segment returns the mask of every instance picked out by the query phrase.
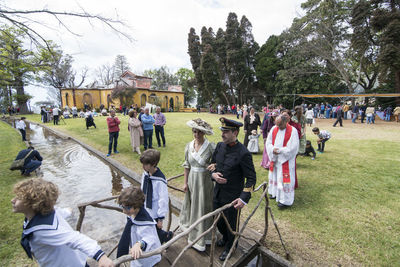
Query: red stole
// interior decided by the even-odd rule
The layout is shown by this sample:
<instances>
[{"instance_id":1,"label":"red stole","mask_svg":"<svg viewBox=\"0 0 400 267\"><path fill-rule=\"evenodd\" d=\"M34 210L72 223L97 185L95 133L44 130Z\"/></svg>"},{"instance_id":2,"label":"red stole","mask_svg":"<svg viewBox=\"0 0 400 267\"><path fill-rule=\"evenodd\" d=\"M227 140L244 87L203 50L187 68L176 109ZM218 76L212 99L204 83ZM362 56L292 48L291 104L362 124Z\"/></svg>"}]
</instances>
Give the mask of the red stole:
<instances>
[{"instance_id":1,"label":"red stole","mask_svg":"<svg viewBox=\"0 0 400 267\"><path fill-rule=\"evenodd\" d=\"M290 178L289 165L289 161L287 161L282 164L283 180L283 184L290 184ZM292 131L293 127L287 124L285 134L283 143L283 147L286 147L289 140L291 136ZM273 131L272 136L272 145L274 145L277 133L278 133L279 129L278 125ZM270 165L270 171L273 171L274 166L274 162L271 162Z\"/></svg>"}]
</instances>

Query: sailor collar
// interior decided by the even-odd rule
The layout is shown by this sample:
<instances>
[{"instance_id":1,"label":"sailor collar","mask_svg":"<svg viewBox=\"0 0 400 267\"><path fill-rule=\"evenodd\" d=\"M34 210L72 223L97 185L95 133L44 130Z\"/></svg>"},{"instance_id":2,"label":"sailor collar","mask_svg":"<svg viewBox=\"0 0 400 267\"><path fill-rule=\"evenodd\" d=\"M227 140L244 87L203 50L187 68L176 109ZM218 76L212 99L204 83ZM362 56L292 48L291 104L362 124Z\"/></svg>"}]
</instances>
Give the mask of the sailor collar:
<instances>
[{"instance_id":1,"label":"sailor collar","mask_svg":"<svg viewBox=\"0 0 400 267\"><path fill-rule=\"evenodd\" d=\"M149 225L155 225L156 223L146 210L144 207L141 207L138 213L135 217L136 218L129 217L133 224L140 226Z\"/></svg>"},{"instance_id":2,"label":"sailor collar","mask_svg":"<svg viewBox=\"0 0 400 267\"><path fill-rule=\"evenodd\" d=\"M27 218L25 218L23 229L23 235L28 235L36 231L41 230L54 230L58 229L59 222L56 215L54 210L49 214L46 215L36 214L29 222Z\"/></svg>"}]
</instances>

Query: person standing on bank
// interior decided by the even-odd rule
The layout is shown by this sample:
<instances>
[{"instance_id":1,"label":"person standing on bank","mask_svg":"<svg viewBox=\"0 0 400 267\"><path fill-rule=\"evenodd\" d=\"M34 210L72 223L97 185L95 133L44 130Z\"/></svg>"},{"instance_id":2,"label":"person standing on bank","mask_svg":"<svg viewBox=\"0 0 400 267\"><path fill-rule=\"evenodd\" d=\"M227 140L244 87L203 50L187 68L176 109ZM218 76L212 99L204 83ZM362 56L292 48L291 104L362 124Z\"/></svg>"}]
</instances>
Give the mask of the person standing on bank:
<instances>
[{"instance_id":1,"label":"person standing on bank","mask_svg":"<svg viewBox=\"0 0 400 267\"><path fill-rule=\"evenodd\" d=\"M163 147L165 147L165 141L164 130L164 126L166 123L166 119L164 114L162 113L161 112L161 108L159 107L156 108L156 113L153 115L155 122L154 124L156 137L158 143L158 147L161 147L160 134L163 142Z\"/></svg>"},{"instance_id":2,"label":"person standing on bank","mask_svg":"<svg viewBox=\"0 0 400 267\"><path fill-rule=\"evenodd\" d=\"M115 155L116 154L120 153L119 152L117 149L118 140L119 132L120 129L119 128L120 121L119 121L118 117L115 116L116 114L115 110L111 110L110 113L110 117L107 118L107 122L109 134L109 141L108 152L107 157L111 155L112 149L113 147Z\"/></svg>"},{"instance_id":3,"label":"person standing on bank","mask_svg":"<svg viewBox=\"0 0 400 267\"><path fill-rule=\"evenodd\" d=\"M250 113L246 115L246 116L244 119L244 130L245 136L243 144L246 148L248 145L249 140L248 138L251 134L252 130L256 130L258 133L258 127L261 126L261 121L259 115L256 113L254 108L250 108Z\"/></svg>"},{"instance_id":4,"label":"person standing on bank","mask_svg":"<svg viewBox=\"0 0 400 267\"><path fill-rule=\"evenodd\" d=\"M267 146L267 152L270 159L269 182L268 192L271 199L276 199L278 207L281 208L287 207L292 205L294 201L295 183L296 158L299 148L299 136L296 129L288 124L290 117L281 114L276 120L276 126L273 127L269 133L266 144Z\"/></svg>"},{"instance_id":5,"label":"person standing on bank","mask_svg":"<svg viewBox=\"0 0 400 267\"><path fill-rule=\"evenodd\" d=\"M215 144L208 141L205 135L213 135L212 127L206 122L199 118L187 122L187 125L192 128L194 139L186 145L185 152L185 161L183 165L184 169L184 186L185 196L182 208L180 214L180 227L185 230L192 225L203 216L213 210L213 206L211 197L214 186L210 176L210 172L206 169L211 161L211 158L215 148ZM212 218L209 218L196 226L195 230L190 232L188 236L188 242L190 243L212 226ZM211 243L211 233L200 239L193 247L199 251L206 251L206 245Z\"/></svg>"},{"instance_id":6,"label":"person standing on bank","mask_svg":"<svg viewBox=\"0 0 400 267\"><path fill-rule=\"evenodd\" d=\"M22 141L26 141L26 128L25 119L26 119L25 117L21 117L21 119L17 121L15 126L17 130L18 129L21 133L22 137Z\"/></svg>"},{"instance_id":7,"label":"person standing on bank","mask_svg":"<svg viewBox=\"0 0 400 267\"><path fill-rule=\"evenodd\" d=\"M251 154L244 145L237 141L237 137L239 133L239 128L244 125L239 122L221 117L220 120L222 124L220 128L222 132L222 142L218 143L212 157L211 163L215 163L215 168L212 173L212 178L216 183L214 188L213 205L215 210L229 203L233 203L234 206L224 210L224 214L227 218L230 225L233 231L237 231L237 223L240 217L239 212L249 201L251 197L251 193L256 183L256 174ZM225 248L219 258L222 262L225 260L232 246L235 237L228 229L222 217L217 224L218 230L224 237L217 241L217 246Z\"/></svg>"},{"instance_id":8,"label":"person standing on bank","mask_svg":"<svg viewBox=\"0 0 400 267\"><path fill-rule=\"evenodd\" d=\"M296 106L295 109L295 113L291 118L292 121L299 124L301 128L300 127L299 145L299 149L298 153L300 154L304 154L305 153L306 141L306 118L303 114L303 107L301 106Z\"/></svg>"},{"instance_id":9,"label":"person standing on bank","mask_svg":"<svg viewBox=\"0 0 400 267\"><path fill-rule=\"evenodd\" d=\"M343 115L343 110L340 105L339 105L336 110L337 116L335 123L334 122L333 127L336 127L337 123L339 123L341 128L342 126L343 128L343 123L342 119Z\"/></svg>"},{"instance_id":10,"label":"person standing on bank","mask_svg":"<svg viewBox=\"0 0 400 267\"><path fill-rule=\"evenodd\" d=\"M146 148L152 149L152 141L153 129L153 125L155 121L153 117L149 113L149 109L147 106L144 110L144 112L140 118L140 119L142 123L144 135L144 150L148 149Z\"/></svg>"},{"instance_id":11,"label":"person standing on bank","mask_svg":"<svg viewBox=\"0 0 400 267\"><path fill-rule=\"evenodd\" d=\"M140 156L141 155L140 148L140 139L143 135L142 124L137 118L137 111L133 108L128 114L130 118L129 117L128 126L128 130L130 133L131 147L132 145L133 152L137 152Z\"/></svg>"},{"instance_id":12,"label":"person standing on bank","mask_svg":"<svg viewBox=\"0 0 400 267\"><path fill-rule=\"evenodd\" d=\"M61 112L59 108L58 107L54 107L52 111L53 113L53 123L54 125L58 125L59 117L60 112Z\"/></svg>"}]
</instances>

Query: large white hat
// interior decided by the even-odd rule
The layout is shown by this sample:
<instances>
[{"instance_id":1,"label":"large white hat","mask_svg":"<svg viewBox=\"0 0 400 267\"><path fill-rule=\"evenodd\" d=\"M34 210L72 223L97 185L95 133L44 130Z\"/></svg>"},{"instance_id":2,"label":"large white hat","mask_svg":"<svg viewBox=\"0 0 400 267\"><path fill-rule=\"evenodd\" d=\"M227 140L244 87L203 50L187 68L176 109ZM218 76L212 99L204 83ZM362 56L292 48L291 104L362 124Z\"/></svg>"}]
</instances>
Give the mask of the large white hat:
<instances>
[{"instance_id":1,"label":"large white hat","mask_svg":"<svg viewBox=\"0 0 400 267\"><path fill-rule=\"evenodd\" d=\"M205 121L199 118L193 120L191 120L186 123L189 127L199 130L203 132L207 135L213 135L213 131L211 126Z\"/></svg>"}]
</instances>

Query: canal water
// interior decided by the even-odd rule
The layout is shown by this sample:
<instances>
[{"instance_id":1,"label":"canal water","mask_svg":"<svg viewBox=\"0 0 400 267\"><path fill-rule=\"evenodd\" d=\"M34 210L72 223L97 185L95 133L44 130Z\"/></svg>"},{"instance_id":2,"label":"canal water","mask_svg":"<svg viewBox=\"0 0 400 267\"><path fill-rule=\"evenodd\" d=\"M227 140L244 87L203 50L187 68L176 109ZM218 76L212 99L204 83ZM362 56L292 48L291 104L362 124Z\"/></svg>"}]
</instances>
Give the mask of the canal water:
<instances>
[{"instance_id":1,"label":"canal water","mask_svg":"<svg viewBox=\"0 0 400 267\"><path fill-rule=\"evenodd\" d=\"M75 229L79 215L78 204L106 198L120 193L121 189L131 185L134 181L130 179L128 180L115 169L72 140L60 138L41 126L30 124L27 128L27 138L44 159L41 166L38 176L46 180L54 182L58 187L61 193L58 200L57 205L59 207L72 209L72 214L67 220L74 229ZM118 243L118 239L122 232L126 221L126 216L120 212L109 210L96 208L89 206L86 209L86 214L82 226L81 232L98 241L104 250L108 252ZM115 200L105 202L103 204L116 205Z\"/></svg>"}]
</instances>

